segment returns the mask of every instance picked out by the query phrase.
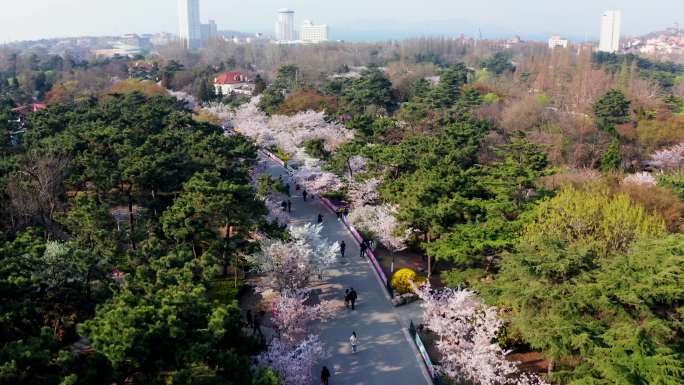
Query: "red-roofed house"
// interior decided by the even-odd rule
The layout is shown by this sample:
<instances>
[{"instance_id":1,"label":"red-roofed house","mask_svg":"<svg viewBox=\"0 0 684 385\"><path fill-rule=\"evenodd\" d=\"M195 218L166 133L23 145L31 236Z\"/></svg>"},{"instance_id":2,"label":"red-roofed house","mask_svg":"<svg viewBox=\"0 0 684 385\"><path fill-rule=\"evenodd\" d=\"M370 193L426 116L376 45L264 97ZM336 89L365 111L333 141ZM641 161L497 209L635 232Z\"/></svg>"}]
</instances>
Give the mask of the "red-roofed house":
<instances>
[{"instance_id":1,"label":"red-roofed house","mask_svg":"<svg viewBox=\"0 0 684 385\"><path fill-rule=\"evenodd\" d=\"M232 71L219 74L214 80L215 93L218 95L221 94L226 96L233 94L241 94L251 96L254 90L254 83L250 81L239 71Z\"/></svg>"},{"instance_id":2,"label":"red-roofed house","mask_svg":"<svg viewBox=\"0 0 684 385\"><path fill-rule=\"evenodd\" d=\"M36 112L47 108L47 105L43 103L32 103L32 104L20 106L11 110L12 112L21 113L32 112Z\"/></svg>"}]
</instances>

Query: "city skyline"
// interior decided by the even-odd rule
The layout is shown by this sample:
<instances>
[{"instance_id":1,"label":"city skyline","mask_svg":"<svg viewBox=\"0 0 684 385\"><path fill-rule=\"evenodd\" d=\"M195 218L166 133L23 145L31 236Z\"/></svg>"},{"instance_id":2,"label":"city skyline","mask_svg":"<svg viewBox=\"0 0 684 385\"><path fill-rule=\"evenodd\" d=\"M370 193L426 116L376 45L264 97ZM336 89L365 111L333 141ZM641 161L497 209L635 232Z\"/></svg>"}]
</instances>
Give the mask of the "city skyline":
<instances>
[{"instance_id":1,"label":"city skyline","mask_svg":"<svg viewBox=\"0 0 684 385\"><path fill-rule=\"evenodd\" d=\"M299 20L320 20L335 28L333 39L356 40L377 40L429 35L477 35L479 29L485 38L495 38L519 35L527 39L546 39L551 35L558 34L575 41L583 40L585 36L592 40L598 40L600 33L598 18L605 10L618 8L623 11L622 36L632 36L670 27L677 21L676 17L684 14L684 2L676 3L664 0L655 0L646 5L640 2L630 0L616 6L613 1L603 0L594 1L580 0L573 8L560 10L552 4L536 0L513 4L502 0L492 0L485 4L477 3L457 4L443 0L427 0L420 3L380 0L372 2L352 0L342 3L321 3L313 0L285 1L260 0L236 13L230 4L216 0L203 0L200 12L201 20L213 19L224 30L273 33L273 18L278 9L287 7L296 10ZM179 33L177 4L171 0L147 0L142 4L132 0L98 3L82 0L45 0L38 4L30 2L12 4L10 12L0 12L0 42L46 38L97 35L118 35L128 33L147 33L164 32ZM37 21L29 24L19 22L28 18Z\"/></svg>"}]
</instances>

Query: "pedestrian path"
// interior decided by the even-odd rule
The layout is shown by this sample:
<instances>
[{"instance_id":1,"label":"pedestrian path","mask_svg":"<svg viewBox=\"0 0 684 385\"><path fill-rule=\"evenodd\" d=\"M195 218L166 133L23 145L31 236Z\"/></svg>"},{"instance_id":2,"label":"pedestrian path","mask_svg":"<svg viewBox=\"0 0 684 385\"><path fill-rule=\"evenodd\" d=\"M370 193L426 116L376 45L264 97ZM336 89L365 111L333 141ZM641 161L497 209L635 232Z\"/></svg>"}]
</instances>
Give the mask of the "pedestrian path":
<instances>
[{"instance_id":1,"label":"pedestrian path","mask_svg":"<svg viewBox=\"0 0 684 385\"><path fill-rule=\"evenodd\" d=\"M331 241L346 241L346 258L340 258L340 262L327 271L321 284L313 289L318 290L320 299L338 301L342 308L335 319L314 326L314 331L319 334L322 340L330 351L331 355L320 363L314 374L314 384L320 384L319 375L324 364L331 372L330 385L418 385L431 384L416 347L410 342L406 324L399 320L407 318L399 315L400 308L394 308L385 297L386 293L366 260L360 257L360 250L343 224L316 199L304 202L300 191L293 191L292 200L292 214L294 224L301 224L315 221L319 213L324 216L324 226L322 234ZM355 310L345 309L343 305L345 288L354 288L358 294ZM282 176L287 179L287 174L284 168L273 164L267 171L274 177ZM354 330L358 336L358 352L352 355L349 338Z\"/></svg>"}]
</instances>

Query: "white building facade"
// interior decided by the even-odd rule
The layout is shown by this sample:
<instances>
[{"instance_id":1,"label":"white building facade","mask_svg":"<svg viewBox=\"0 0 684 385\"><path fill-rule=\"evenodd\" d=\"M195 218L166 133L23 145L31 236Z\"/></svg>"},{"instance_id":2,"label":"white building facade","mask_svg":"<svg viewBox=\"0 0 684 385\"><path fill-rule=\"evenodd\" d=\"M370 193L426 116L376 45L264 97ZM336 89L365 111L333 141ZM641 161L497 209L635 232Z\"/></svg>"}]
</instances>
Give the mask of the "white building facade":
<instances>
[{"instance_id":1,"label":"white building facade","mask_svg":"<svg viewBox=\"0 0 684 385\"><path fill-rule=\"evenodd\" d=\"M305 43L318 43L328 41L329 37L329 27L326 25L315 25L312 21L306 20L302 25L300 35L300 40Z\"/></svg>"},{"instance_id":2,"label":"white building facade","mask_svg":"<svg viewBox=\"0 0 684 385\"><path fill-rule=\"evenodd\" d=\"M186 49L195 49L201 46L202 35L199 10L199 0L179 0L179 21L180 37Z\"/></svg>"},{"instance_id":3,"label":"white building facade","mask_svg":"<svg viewBox=\"0 0 684 385\"><path fill-rule=\"evenodd\" d=\"M614 53L618 52L620 48L621 10L609 10L604 12L601 18L601 28L600 41L598 50L603 52Z\"/></svg>"},{"instance_id":4,"label":"white building facade","mask_svg":"<svg viewBox=\"0 0 684 385\"><path fill-rule=\"evenodd\" d=\"M282 42L286 42L295 41L296 39L294 16L295 13L294 10L286 9L279 9L277 19L275 30L276 36L276 40Z\"/></svg>"},{"instance_id":5,"label":"white building facade","mask_svg":"<svg viewBox=\"0 0 684 385\"><path fill-rule=\"evenodd\" d=\"M554 35L549 38L548 42L548 46L550 49L559 48L567 48L568 46L568 41L567 39L563 39L562 37L558 35Z\"/></svg>"}]
</instances>

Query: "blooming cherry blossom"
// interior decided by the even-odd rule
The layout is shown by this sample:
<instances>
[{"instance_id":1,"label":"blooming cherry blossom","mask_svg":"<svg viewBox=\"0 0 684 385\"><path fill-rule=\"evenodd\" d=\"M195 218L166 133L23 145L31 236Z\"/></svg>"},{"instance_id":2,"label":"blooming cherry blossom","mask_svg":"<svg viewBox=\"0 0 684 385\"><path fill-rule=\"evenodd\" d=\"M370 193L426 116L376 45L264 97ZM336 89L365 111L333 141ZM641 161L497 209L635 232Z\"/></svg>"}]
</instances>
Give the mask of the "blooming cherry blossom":
<instances>
[{"instance_id":1,"label":"blooming cherry blossom","mask_svg":"<svg viewBox=\"0 0 684 385\"><path fill-rule=\"evenodd\" d=\"M316 335L311 335L293 347L288 341L278 338L274 338L269 345L267 350L255 358L258 366L264 368L271 368L280 374L283 385L299 385L312 383L313 377L313 368L318 361L328 356L323 344Z\"/></svg>"},{"instance_id":2,"label":"blooming cherry blossom","mask_svg":"<svg viewBox=\"0 0 684 385\"><path fill-rule=\"evenodd\" d=\"M664 170L676 170L684 167L684 143L681 143L675 146L657 151L649 157L651 158L647 163L654 168Z\"/></svg>"},{"instance_id":3,"label":"blooming cherry blossom","mask_svg":"<svg viewBox=\"0 0 684 385\"><path fill-rule=\"evenodd\" d=\"M309 305L309 292L306 290L295 290L285 289L272 305L272 322L277 335L281 339L289 341L293 344L302 340L308 335L308 327L311 322L316 321L327 321L333 318L337 308L331 301L324 301L315 305Z\"/></svg>"},{"instance_id":4,"label":"blooming cherry blossom","mask_svg":"<svg viewBox=\"0 0 684 385\"><path fill-rule=\"evenodd\" d=\"M496 344L496 335L503 323L498 319L495 308L486 306L473 291L466 290L444 289L433 292L428 284L419 288L414 285L414 289L423 301L423 324L438 337L436 345L442 356L438 370L447 376L457 380L480 385L531 384L541 385L546 383L536 376L519 372L515 363L506 360L506 352Z\"/></svg>"},{"instance_id":5,"label":"blooming cherry blossom","mask_svg":"<svg viewBox=\"0 0 684 385\"><path fill-rule=\"evenodd\" d=\"M335 262L339 251L339 245L328 241L320 235L322 225L307 224L302 226L291 226L289 230L293 241L287 242L280 240L266 239L262 241L262 251L248 258L255 266L256 271L267 275L267 286L275 288L281 292L286 289L299 289L307 287L311 279L322 274L326 267Z\"/></svg>"},{"instance_id":6,"label":"blooming cherry blossom","mask_svg":"<svg viewBox=\"0 0 684 385\"><path fill-rule=\"evenodd\" d=\"M349 221L358 229L363 232L371 234L390 251L400 251L406 249L406 242L409 238L412 232L410 229L400 230L400 224L396 216L396 210L386 204L378 206L363 206L354 208L348 216Z\"/></svg>"}]
</instances>

